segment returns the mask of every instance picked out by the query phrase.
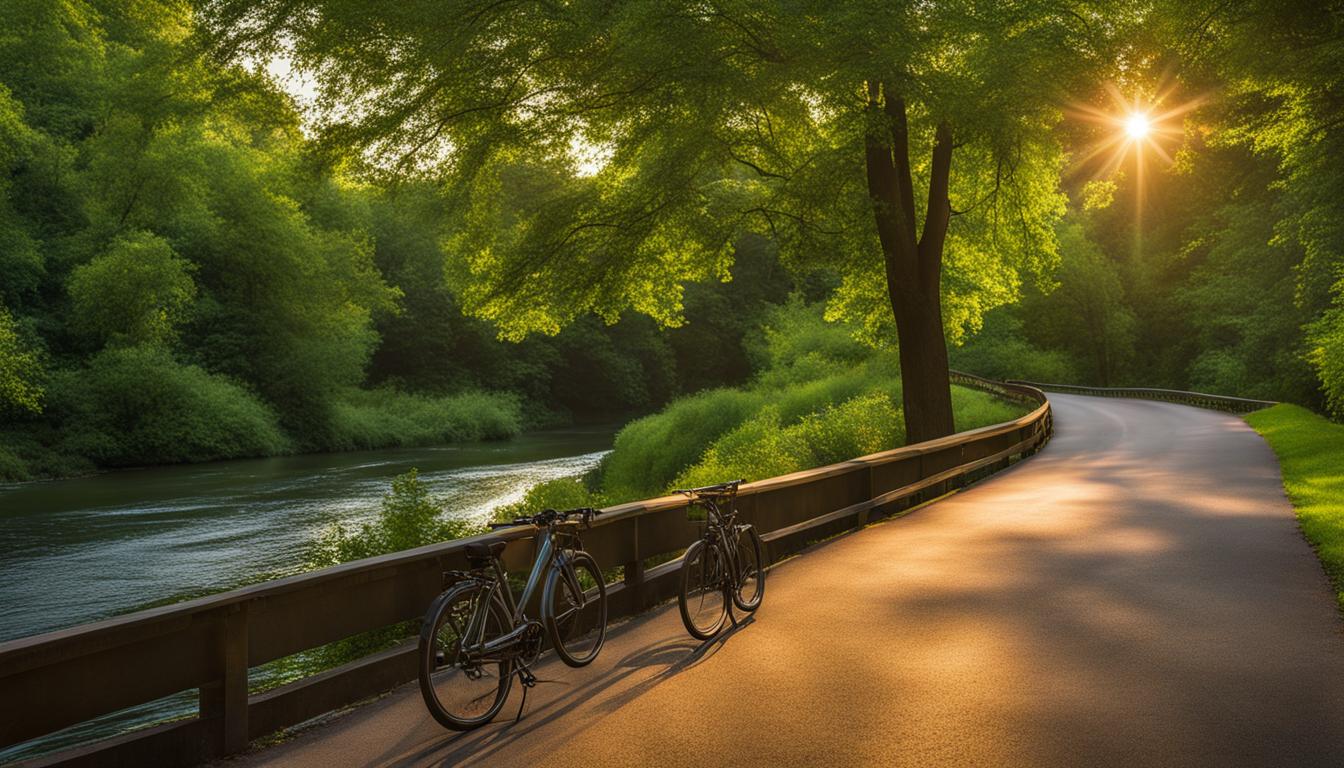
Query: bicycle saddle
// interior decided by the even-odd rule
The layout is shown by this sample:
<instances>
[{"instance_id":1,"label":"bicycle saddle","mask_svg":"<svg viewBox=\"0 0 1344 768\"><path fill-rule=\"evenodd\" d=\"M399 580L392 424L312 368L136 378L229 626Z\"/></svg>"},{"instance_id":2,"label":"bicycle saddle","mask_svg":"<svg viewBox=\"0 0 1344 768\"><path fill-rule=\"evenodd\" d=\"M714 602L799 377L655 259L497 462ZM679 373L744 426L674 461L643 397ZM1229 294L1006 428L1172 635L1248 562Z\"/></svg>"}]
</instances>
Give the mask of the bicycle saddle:
<instances>
[{"instance_id":1,"label":"bicycle saddle","mask_svg":"<svg viewBox=\"0 0 1344 768\"><path fill-rule=\"evenodd\" d=\"M488 538L483 540L467 544L464 551L468 561L475 565L484 565L501 554L504 550L507 543L505 539L499 538Z\"/></svg>"}]
</instances>

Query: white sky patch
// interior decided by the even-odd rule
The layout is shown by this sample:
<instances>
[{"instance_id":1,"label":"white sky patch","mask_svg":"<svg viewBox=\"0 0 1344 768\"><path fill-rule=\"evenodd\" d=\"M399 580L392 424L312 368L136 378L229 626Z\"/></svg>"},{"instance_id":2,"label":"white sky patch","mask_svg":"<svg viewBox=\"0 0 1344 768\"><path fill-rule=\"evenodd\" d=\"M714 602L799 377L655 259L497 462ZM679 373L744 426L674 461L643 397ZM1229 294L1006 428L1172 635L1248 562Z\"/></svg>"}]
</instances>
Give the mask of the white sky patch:
<instances>
[{"instance_id":1,"label":"white sky patch","mask_svg":"<svg viewBox=\"0 0 1344 768\"><path fill-rule=\"evenodd\" d=\"M296 68L291 58L282 51L264 61L250 58L244 60L243 66L251 71L263 73L294 101L300 116L300 128L307 135L317 110L318 89L317 81L313 74Z\"/></svg>"},{"instance_id":2,"label":"white sky patch","mask_svg":"<svg viewBox=\"0 0 1344 768\"><path fill-rule=\"evenodd\" d=\"M609 163L614 153L614 149L608 145L591 143L582 136L576 136L571 139L569 150L575 161L575 173L581 177L588 177L596 175Z\"/></svg>"}]
</instances>

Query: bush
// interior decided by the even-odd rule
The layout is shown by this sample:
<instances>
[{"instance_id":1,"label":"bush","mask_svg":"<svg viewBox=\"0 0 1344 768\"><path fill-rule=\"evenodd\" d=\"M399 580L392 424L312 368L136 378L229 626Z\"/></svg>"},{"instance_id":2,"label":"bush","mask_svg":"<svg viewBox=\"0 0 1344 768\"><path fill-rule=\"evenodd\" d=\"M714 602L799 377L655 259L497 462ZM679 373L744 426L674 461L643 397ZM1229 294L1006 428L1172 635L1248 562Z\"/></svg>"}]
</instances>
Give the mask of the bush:
<instances>
[{"instance_id":1,"label":"bush","mask_svg":"<svg viewBox=\"0 0 1344 768\"><path fill-rule=\"evenodd\" d=\"M1337 306L1311 327L1311 342L1313 346L1308 356L1319 377L1328 408L1335 417L1344 419L1344 280L1336 288L1338 293Z\"/></svg>"},{"instance_id":2,"label":"bush","mask_svg":"<svg viewBox=\"0 0 1344 768\"><path fill-rule=\"evenodd\" d=\"M758 415L710 445L701 460L678 477L675 484L682 486L706 485L738 478L757 480L838 462L898 446L905 438L901 411L884 392L871 392L805 416L794 424L786 426L775 407L768 406Z\"/></svg>"},{"instance_id":3,"label":"bush","mask_svg":"<svg viewBox=\"0 0 1344 768\"><path fill-rule=\"evenodd\" d=\"M982 391L956 386L952 387L952 396L956 430L965 431L1016 419L1028 412L1033 407L1018 402L1008 401Z\"/></svg>"},{"instance_id":4,"label":"bush","mask_svg":"<svg viewBox=\"0 0 1344 768\"><path fill-rule=\"evenodd\" d=\"M16 454L3 445L0 445L0 482L13 482L29 480L31 476L26 463Z\"/></svg>"},{"instance_id":5,"label":"bush","mask_svg":"<svg viewBox=\"0 0 1344 768\"><path fill-rule=\"evenodd\" d=\"M411 394L385 387L377 390L347 390L331 405L331 424L328 448L338 450L362 449L506 439L520 433L523 422L522 409L517 397L511 394L474 391L445 396Z\"/></svg>"},{"instance_id":6,"label":"bush","mask_svg":"<svg viewBox=\"0 0 1344 768\"><path fill-rule=\"evenodd\" d=\"M759 373L758 384L766 386L780 386L817 379L850 365L861 363L872 355L873 351L859 343L845 326L824 320L821 306L808 306L795 299L786 304L773 309L769 314L760 336L748 343L749 353Z\"/></svg>"},{"instance_id":7,"label":"bush","mask_svg":"<svg viewBox=\"0 0 1344 768\"><path fill-rule=\"evenodd\" d=\"M765 404L765 397L758 392L729 389L715 389L677 400L659 413L636 420L622 429L615 439L612 453L603 461L601 486L614 501L637 499L661 493L678 474L698 460L709 444L753 415Z\"/></svg>"},{"instance_id":8,"label":"bush","mask_svg":"<svg viewBox=\"0 0 1344 768\"><path fill-rule=\"evenodd\" d=\"M716 390L675 401L663 411L630 424L620 433L601 471L600 486L607 499L621 501L658 495L673 487L703 485L739 478L755 480L845 460L899 446L904 442L899 363L894 351L868 349L857 344L844 327L825 322L817 309L793 303L774 312L770 325L755 345L755 357L767 366L748 389ZM958 428L963 430L1010 420L1023 414L1024 407L977 391L955 387L952 394Z\"/></svg>"},{"instance_id":9,"label":"bush","mask_svg":"<svg viewBox=\"0 0 1344 768\"><path fill-rule=\"evenodd\" d=\"M103 350L85 368L64 371L55 376L49 392L53 413L65 429L64 450L108 466L189 462L238 457L270 455L287 451L291 446L272 412L249 391L227 379L209 373L198 367L179 363L166 351L155 346Z\"/></svg>"},{"instance_id":10,"label":"bush","mask_svg":"<svg viewBox=\"0 0 1344 768\"><path fill-rule=\"evenodd\" d=\"M521 501L498 507L494 510L493 519L497 521L509 521L521 516L534 514L545 509L563 510L584 507L602 507L609 503L604 495L588 487L581 478L570 477L550 480L542 482L529 489Z\"/></svg>"},{"instance_id":11,"label":"bush","mask_svg":"<svg viewBox=\"0 0 1344 768\"><path fill-rule=\"evenodd\" d=\"M462 538L481 532L483 527L469 520L445 518L442 512L443 504L431 498L427 484L419 479L417 468L392 479L390 492L383 498L377 519L353 530L334 520L311 544L306 559L310 567L317 568L414 548L434 543Z\"/></svg>"}]
</instances>

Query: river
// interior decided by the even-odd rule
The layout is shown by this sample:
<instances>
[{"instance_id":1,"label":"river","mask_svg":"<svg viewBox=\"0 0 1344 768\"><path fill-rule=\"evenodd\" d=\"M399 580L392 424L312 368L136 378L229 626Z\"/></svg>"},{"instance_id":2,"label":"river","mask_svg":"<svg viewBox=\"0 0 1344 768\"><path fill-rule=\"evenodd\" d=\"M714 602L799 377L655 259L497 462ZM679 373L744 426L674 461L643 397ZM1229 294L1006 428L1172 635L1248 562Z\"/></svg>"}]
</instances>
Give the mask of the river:
<instances>
[{"instance_id":1,"label":"river","mask_svg":"<svg viewBox=\"0 0 1344 768\"><path fill-rule=\"evenodd\" d=\"M581 474L595 466L612 443L613 427L536 431L508 441L379 451L305 455L126 470L73 479L0 485L0 641L93 621L158 602L215 591L266 576L288 575L301 570L307 541L333 520L354 524L374 517L393 477L415 467L451 515L483 520L496 505L520 500L529 487L544 480Z\"/></svg>"}]
</instances>

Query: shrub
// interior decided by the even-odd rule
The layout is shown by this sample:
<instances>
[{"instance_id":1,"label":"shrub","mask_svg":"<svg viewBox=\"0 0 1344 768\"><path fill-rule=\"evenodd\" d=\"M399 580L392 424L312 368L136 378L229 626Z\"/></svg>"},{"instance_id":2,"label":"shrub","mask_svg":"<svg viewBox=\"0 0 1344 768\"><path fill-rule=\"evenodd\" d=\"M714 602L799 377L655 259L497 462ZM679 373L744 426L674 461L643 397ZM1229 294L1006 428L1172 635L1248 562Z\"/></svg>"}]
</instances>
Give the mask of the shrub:
<instances>
[{"instance_id":1,"label":"shrub","mask_svg":"<svg viewBox=\"0 0 1344 768\"><path fill-rule=\"evenodd\" d=\"M775 407L769 405L756 416L710 445L701 460L678 477L675 484L683 486L705 485L740 478L756 480L838 462L898 446L904 437L901 412L885 393L871 392L807 415L793 425L785 425Z\"/></svg>"},{"instance_id":2,"label":"shrub","mask_svg":"<svg viewBox=\"0 0 1344 768\"><path fill-rule=\"evenodd\" d=\"M442 503L431 497L428 486L419 478L417 468L392 479L390 492L384 497L376 520L352 529L335 520L311 543L306 559L310 567L318 568L473 535L482 531L483 527L473 521L443 517Z\"/></svg>"},{"instance_id":3,"label":"shrub","mask_svg":"<svg viewBox=\"0 0 1344 768\"><path fill-rule=\"evenodd\" d=\"M954 386L952 390L952 396L956 430L965 431L1016 419L1029 411L1032 407L1025 404L1002 399L988 393L977 390Z\"/></svg>"},{"instance_id":4,"label":"shrub","mask_svg":"<svg viewBox=\"0 0 1344 768\"><path fill-rule=\"evenodd\" d=\"M710 443L748 418L764 405L765 397L758 392L729 389L715 389L677 400L659 413L636 420L622 429L615 439L612 453L604 461L602 471L602 487L613 500L627 500L646 497L662 492L677 475L697 461Z\"/></svg>"},{"instance_id":5,"label":"shrub","mask_svg":"<svg viewBox=\"0 0 1344 768\"><path fill-rule=\"evenodd\" d=\"M506 439L520 433L523 422L522 409L517 397L511 394L474 391L445 396L412 394L385 387L377 390L346 390L331 406L331 424L328 448L343 450Z\"/></svg>"},{"instance_id":6,"label":"shrub","mask_svg":"<svg viewBox=\"0 0 1344 768\"><path fill-rule=\"evenodd\" d=\"M16 454L3 445L0 445L0 482L13 482L31 479L31 475L25 462Z\"/></svg>"},{"instance_id":7,"label":"shrub","mask_svg":"<svg viewBox=\"0 0 1344 768\"><path fill-rule=\"evenodd\" d=\"M140 346L102 351L84 368L64 371L55 376L50 391L54 414L66 431L64 447L68 451L107 466L188 462L237 457L270 455L288 450L291 446L268 407L242 386L195 366L179 363L166 351L158 347Z\"/></svg>"},{"instance_id":8,"label":"shrub","mask_svg":"<svg viewBox=\"0 0 1344 768\"><path fill-rule=\"evenodd\" d=\"M498 507L494 510L493 519L497 521L507 521L526 515L534 514L545 509L565 510L581 507L600 507L609 503L604 495L588 487L581 478L570 477L544 481L530 488L521 501Z\"/></svg>"},{"instance_id":9,"label":"shrub","mask_svg":"<svg viewBox=\"0 0 1344 768\"><path fill-rule=\"evenodd\" d=\"M1328 407L1335 417L1344 419L1344 280L1336 288L1337 294L1336 307L1328 312L1310 328L1311 334L1310 340L1313 346L1308 355L1309 360L1318 374Z\"/></svg>"}]
</instances>

